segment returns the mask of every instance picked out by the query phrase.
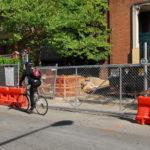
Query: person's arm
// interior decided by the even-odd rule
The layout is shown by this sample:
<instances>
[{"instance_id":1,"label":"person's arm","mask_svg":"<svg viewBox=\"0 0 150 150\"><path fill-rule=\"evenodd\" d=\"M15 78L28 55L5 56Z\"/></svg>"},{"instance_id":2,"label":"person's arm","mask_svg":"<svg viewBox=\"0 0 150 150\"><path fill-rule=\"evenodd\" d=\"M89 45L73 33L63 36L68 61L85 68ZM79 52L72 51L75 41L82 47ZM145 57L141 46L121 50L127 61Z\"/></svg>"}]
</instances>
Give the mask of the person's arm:
<instances>
[{"instance_id":1,"label":"person's arm","mask_svg":"<svg viewBox=\"0 0 150 150\"><path fill-rule=\"evenodd\" d=\"M26 76L26 71L24 71L22 76L19 82L19 86L22 86L22 82L23 82Z\"/></svg>"}]
</instances>

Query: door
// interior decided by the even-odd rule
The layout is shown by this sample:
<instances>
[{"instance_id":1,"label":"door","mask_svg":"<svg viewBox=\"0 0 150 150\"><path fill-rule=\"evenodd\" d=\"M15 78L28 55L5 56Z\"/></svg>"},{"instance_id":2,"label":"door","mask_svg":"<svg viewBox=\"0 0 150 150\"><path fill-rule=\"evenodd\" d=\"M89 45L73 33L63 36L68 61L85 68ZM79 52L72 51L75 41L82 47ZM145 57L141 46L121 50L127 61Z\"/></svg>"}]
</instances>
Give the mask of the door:
<instances>
[{"instance_id":1,"label":"door","mask_svg":"<svg viewBox=\"0 0 150 150\"><path fill-rule=\"evenodd\" d=\"M140 12L139 17L139 34L140 50L140 59L144 58L144 42L147 42L148 44L148 48L147 53L148 59L147 57L149 63L150 61L150 11L146 11L148 12Z\"/></svg>"}]
</instances>

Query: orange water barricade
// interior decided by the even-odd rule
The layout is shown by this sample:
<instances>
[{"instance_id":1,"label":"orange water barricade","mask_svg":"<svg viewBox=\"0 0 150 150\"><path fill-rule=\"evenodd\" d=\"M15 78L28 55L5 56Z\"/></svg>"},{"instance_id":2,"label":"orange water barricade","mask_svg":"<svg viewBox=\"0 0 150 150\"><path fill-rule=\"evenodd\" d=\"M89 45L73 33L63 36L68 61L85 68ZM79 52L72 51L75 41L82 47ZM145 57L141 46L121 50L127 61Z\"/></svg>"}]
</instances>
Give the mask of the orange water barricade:
<instances>
[{"instance_id":1,"label":"orange water barricade","mask_svg":"<svg viewBox=\"0 0 150 150\"><path fill-rule=\"evenodd\" d=\"M141 97L138 97L138 112L136 118L136 122L143 125L146 124L150 124L150 97L143 96L139 96Z\"/></svg>"},{"instance_id":2,"label":"orange water barricade","mask_svg":"<svg viewBox=\"0 0 150 150\"><path fill-rule=\"evenodd\" d=\"M16 106L17 104L17 99L18 95L25 92L25 89L23 88L7 87L0 87L0 105L12 106Z\"/></svg>"}]
</instances>

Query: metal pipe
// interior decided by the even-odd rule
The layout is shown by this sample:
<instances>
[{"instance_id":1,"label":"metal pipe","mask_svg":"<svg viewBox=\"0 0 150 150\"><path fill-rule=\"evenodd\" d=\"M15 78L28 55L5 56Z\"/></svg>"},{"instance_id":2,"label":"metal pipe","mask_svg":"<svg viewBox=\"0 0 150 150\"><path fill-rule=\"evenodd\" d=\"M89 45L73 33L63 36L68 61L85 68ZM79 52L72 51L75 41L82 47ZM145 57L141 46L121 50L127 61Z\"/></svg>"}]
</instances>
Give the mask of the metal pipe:
<instances>
[{"instance_id":1,"label":"metal pipe","mask_svg":"<svg viewBox=\"0 0 150 150\"><path fill-rule=\"evenodd\" d=\"M122 111L122 69L120 65L120 111Z\"/></svg>"},{"instance_id":2,"label":"metal pipe","mask_svg":"<svg viewBox=\"0 0 150 150\"><path fill-rule=\"evenodd\" d=\"M76 67L75 69L76 81L76 95L75 100L77 100L77 95L78 97L77 91L78 79L77 80L78 72Z\"/></svg>"},{"instance_id":3,"label":"metal pipe","mask_svg":"<svg viewBox=\"0 0 150 150\"><path fill-rule=\"evenodd\" d=\"M147 61L148 63L147 58L147 42L144 42L144 57L145 61L144 66L144 74L145 72L144 79L144 95L147 96L147 90L148 88L147 79L146 75L147 77Z\"/></svg>"},{"instance_id":4,"label":"metal pipe","mask_svg":"<svg viewBox=\"0 0 150 150\"><path fill-rule=\"evenodd\" d=\"M57 63L55 68L54 75L54 81L53 86L54 84L53 91L53 100L55 98L55 94L56 90L55 92L56 81L57 75L58 65Z\"/></svg>"},{"instance_id":5,"label":"metal pipe","mask_svg":"<svg viewBox=\"0 0 150 150\"><path fill-rule=\"evenodd\" d=\"M18 87L19 89L19 85L20 75L19 77L20 68L19 61L18 63Z\"/></svg>"}]
</instances>

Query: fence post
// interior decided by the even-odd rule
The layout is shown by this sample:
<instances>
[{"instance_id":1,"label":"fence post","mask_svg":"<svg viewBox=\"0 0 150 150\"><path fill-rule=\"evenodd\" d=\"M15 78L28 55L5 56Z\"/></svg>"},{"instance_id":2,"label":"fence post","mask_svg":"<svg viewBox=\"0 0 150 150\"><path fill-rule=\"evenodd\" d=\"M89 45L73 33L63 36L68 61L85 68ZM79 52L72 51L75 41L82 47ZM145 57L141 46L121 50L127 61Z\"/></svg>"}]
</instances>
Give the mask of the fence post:
<instances>
[{"instance_id":1,"label":"fence post","mask_svg":"<svg viewBox=\"0 0 150 150\"><path fill-rule=\"evenodd\" d=\"M144 75L145 73L144 78L144 96L147 96L147 91L148 87L147 80L147 61L148 63L147 58L147 42L144 42L144 61L145 59L144 66Z\"/></svg>"},{"instance_id":2,"label":"fence post","mask_svg":"<svg viewBox=\"0 0 150 150\"><path fill-rule=\"evenodd\" d=\"M58 64L56 64L56 68L55 73L54 82L53 87L54 85L53 90L53 100L55 97L55 92L56 80L57 76Z\"/></svg>"},{"instance_id":3,"label":"fence post","mask_svg":"<svg viewBox=\"0 0 150 150\"><path fill-rule=\"evenodd\" d=\"M20 76L19 78L20 66L18 61L18 87L19 89L19 84Z\"/></svg>"},{"instance_id":4,"label":"fence post","mask_svg":"<svg viewBox=\"0 0 150 150\"><path fill-rule=\"evenodd\" d=\"M78 81L77 77L78 75L78 71L76 67L75 69L76 81L76 93L75 100L77 101L78 100L77 97L78 96L77 91L78 90L77 87Z\"/></svg>"},{"instance_id":5,"label":"fence post","mask_svg":"<svg viewBox=\"0 0 150 150\"><path fill-rule=\"evenodd\" d=\"M120 111L122 111L122 69L121 64L119 68L120 76Z\"/></svg>"}]
</instances>

